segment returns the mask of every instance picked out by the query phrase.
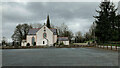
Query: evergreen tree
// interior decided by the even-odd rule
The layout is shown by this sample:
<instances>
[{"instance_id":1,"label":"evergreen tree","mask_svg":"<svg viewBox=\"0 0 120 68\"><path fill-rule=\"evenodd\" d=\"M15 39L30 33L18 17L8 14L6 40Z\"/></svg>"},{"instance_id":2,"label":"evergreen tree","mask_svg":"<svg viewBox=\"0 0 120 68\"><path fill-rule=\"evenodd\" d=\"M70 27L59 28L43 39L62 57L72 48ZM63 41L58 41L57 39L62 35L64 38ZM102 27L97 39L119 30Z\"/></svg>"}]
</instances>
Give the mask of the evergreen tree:
<instances>
[{"instance_id":1,"label":"evergreen tree","mask_svg":"<svg viewBox=\"0 0 120 68\"><path fill-rule=\"evenodd\" d=\"M109 19L111 27L111 33L110 31L111 35L111 39L109 40L114 41L116 41L118 38L118 34L117 36L118 32L117 27L116 29L117 24L116 19L117 21L116 16L117 16L116 13L117 9L116 9L114 4L112 2L110 6L111 10L110 8L110 12L109 16L110 14Z\"/></svg>"},{"instance_id":2,"label":"evergreen tree","mask_svg":"<svg viewBox=\"0 0 120 68\"><path fill-rule=\"evenodd\" d=\"M99 15L98 16L94 16L96 20L95 19L96 27L95 34L97 38L97 41L103 42L104 44L105 41L109 41L113 40L113 37L110 36L114 36L117 32L115 31L115 27L116 21L115 23L116 19L116 12L117 8L116 10L114 4L109 1L104 2L106 1L102 2L101 2L100 6L100 10L96 10L96 13L97 11ZM115 36L114 38L116 38Z\"/></svg>"},{"instance_id":3,"label":"evergreen tree","mask_svg":"<svg viewBox=\"0 0 120 68\"><path fill-rule=\"evenodd\" d=\"M50 24L49 15L47 17L47 22L46 26L49 28L51 28Z\"/></svg>"},{"instance_id":4,"label":"evergreen tree","mask_svg":"<svg viewBox=\"0 0 120 68\"><path fill-rule=\"evenodd\" d=\"M118 37L118 40L116 41L120 41L120 14L116 16L116 18L117 26L116 24L117 28L118 34L117 33Z\"/></svg>"}]
</instances>

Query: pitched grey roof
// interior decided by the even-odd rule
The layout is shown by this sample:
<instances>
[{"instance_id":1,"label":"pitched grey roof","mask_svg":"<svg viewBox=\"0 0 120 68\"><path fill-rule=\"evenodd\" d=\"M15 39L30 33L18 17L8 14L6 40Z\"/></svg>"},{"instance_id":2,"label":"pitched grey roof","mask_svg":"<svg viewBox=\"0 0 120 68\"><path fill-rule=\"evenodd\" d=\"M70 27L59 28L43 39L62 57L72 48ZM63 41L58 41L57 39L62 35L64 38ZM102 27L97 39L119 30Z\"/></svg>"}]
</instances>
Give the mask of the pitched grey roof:
<instances>
[{"instance_id":1,"label":"pitched grey roof","mask_svg":"<svg viewBox=\"0 0 120 68\"><path fill-rule=\"evenodd\" d=\"M30 29L28 33L28 35L35 35L36 33L40 28L32 28L34 29ZM57 35L57 29L53 28L50 28L50 30L54 33L52 34Z\"/></svg>"},{"instance_id":2,"label":"pitched grey roof","mask_svg":"<svg viewBox=\"0 0 120 68\"><path fill-rule=\"evenodd\" d=\"M68 41L69 40L68 37L58 37L58 41Z\"/></svg>"},{"instance_id":3,"label":"pitched grey roof","mask_svg":"<svg viewBox=\"0 0 120 68\"><path fill-rule=\"evenodd\" d=\"M28 35L35 35L36 33L39 29L40 28L33 28L35 29L30 29L28 33Z\"/></svg>"},{"instance_id":4,"label":"pitched grey roof","mask_svg":"<svg viewBox=\"0 0 120 68\"><path fill-rule=\"evenodd\" d=\"M52 34L57 35L57 29L52 28L52 30L50 27L50 30L54 33Z\"/></svg>"}]
</instances>

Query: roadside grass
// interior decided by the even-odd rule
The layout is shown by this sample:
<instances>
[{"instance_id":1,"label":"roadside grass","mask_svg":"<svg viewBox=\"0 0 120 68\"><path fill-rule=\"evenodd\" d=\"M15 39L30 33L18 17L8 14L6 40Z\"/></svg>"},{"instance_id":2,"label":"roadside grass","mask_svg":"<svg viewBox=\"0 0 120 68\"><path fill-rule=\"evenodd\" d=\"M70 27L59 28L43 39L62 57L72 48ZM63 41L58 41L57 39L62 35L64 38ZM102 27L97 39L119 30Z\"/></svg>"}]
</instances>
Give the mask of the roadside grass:
<instances>
[{"instance_id":1,"label":"roadside grass","mask_svg":"<svg viewBox=\"0 0 120 68\"><path fill-rule=\"evenodd\" d=\"M34 48L48 48L45 46L3 46L2 49L21 49Z\"/></svg>"},{"instance_id":2,"label":"roadside grass","mask_svg":"<svg viewBox=\"0 0 120 68\"><path fill-rule=\"evenodd\" d=\"M71 45L89 45L86 43L74 43Z\"/></svg>"},{"instance_id":3,"label":"roadside grass","mask_svg":"<svg viewBox=\"0 0 120 68\"><path fill-rule=\"evenodd\" d=\"M74 44L70 45L72 44L68 45L60 45L52 47L53 46L48 47L50 46L16 46L18 47L14 46L3 46L2 49L22 49L35 48L73 48L86 47L93 47L91 46L87 46L87 45L83 43L79 43L79 44L72 45Z\"/></svg>"},{"instance_id":4,"label":"roadside grass","mask_svg":"<svg viewBox=\"0 0 120 68\"><path fill-rule=\"evenodd\" d=\"M110 41L103 43L99 43L99 45L110 46L120 46L120 41Z\"/></svg>"}]
</instances>

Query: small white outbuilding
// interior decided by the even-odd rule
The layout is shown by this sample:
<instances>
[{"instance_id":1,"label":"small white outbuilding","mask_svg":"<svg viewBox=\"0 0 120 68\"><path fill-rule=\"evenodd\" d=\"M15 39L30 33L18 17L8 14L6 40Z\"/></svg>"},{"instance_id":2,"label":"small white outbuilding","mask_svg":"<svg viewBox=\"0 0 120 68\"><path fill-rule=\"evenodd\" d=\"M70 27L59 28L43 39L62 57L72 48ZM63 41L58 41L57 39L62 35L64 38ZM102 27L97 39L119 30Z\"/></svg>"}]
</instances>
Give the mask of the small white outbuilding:
<instances>
[{"instance_id":1,"label":"small white outbuilding","mask_svg":"<svg viewBox=\"0 0 120 68\"><path fill-rule=\"evenodd\" d=\"M65 45L69 45L69 41L68 37L58 37L58 42L59 44L62 43Z\"/></svg>"}]
</instances>

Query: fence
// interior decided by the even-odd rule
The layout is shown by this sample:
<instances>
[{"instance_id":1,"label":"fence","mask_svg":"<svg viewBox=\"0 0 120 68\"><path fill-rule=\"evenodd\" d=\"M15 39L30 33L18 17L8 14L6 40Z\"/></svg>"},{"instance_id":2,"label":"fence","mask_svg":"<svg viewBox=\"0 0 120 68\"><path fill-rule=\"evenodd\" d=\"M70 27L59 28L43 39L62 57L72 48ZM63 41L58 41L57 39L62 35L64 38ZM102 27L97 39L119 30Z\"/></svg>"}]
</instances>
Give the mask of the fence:
<instances>
[{"instance_id":1,"label":"fence","mask_svg":"<svg viewBox=\"0 0 120 68\"><path fill-rule=\"evenodd\" d=\"M110 45L112 46L106 45L107 46L103 45L95 45L95 47L105 49L110 50L114 50L118 51L119 47L120 46L115 45L115 46Z\"/></svg>"}]
</instances>

